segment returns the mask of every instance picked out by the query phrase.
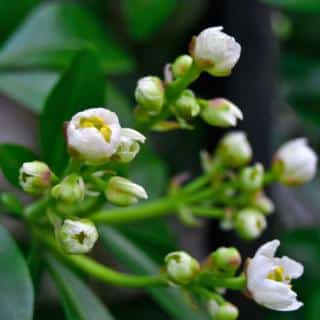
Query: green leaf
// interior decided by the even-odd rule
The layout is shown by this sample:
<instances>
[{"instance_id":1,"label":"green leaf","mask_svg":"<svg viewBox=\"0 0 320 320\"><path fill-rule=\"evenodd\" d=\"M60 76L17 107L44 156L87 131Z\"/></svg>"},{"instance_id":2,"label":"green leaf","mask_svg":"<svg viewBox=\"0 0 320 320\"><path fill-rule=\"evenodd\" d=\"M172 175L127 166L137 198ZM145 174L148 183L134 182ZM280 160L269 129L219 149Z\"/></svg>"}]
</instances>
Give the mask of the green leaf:
<instances>
[{"instance_id":1,"label":"green leaf","mask_svg":"<svg viewBox=\"0 0 320 320\"><path fill-rule=\"evenodd\" d=\"M77 54L72 63L50 94L47 100L42 114L40 120L41 147L44 160L49 164L55 173L60 174L67 162L67 154L65 140L63 132L63 123L68 120L76 113L91 106L104 106L106 82L103 70L100 61L93 51L85 50Z\"/></svg>"},{"instance_id":2,"label":"green leaf","mask_svg":"<svg viewBox=\"0 0 320 320\"><path fill-rule=\"evenodd\" d=\"M114 229L110 227L103 226L99 228L99 234L105 246L121 263L132 271L138 274L153 274L158 273L160 268L142 251L122 235ZM173 288L151 288L146 290L151 296L173 319L182 320L207 319L207 317L198 310L194 310L188 303L187 299L183 295L179 289Z\"/></svg>"},{"instance_id":3,"label":"green leaf","mask_svg":"<svg viewBox=\"0 0 320 320\"><path fill-rule=\"evenodd\" d=\"M320 12L320 2L317 0L263 0L265 3L278 7L285 9L291 10L308 13L313 13Z\"/></svg>"},{"instance_id":4,"label":"green leaf","mask_svg":"<svg viewBox=\"0 0 320 320\"><path fill-rule=\"evenodd\" d=\"M49 94L52 89L57 82L59 78L59 74L54 72L16 72L12 73L8 72L4 72L0 73L0 90L9 96L13 98L33 111L37 113L41 112L45 101Z\"/></svg>"},{"instance_id":5,"label":"green leaf","mask_svg":"<svg viewBox=\"0 0 320 320\"><path fill-rule=\"evenodd\" d=\"M127 23L127 27L128 31L133 38L137 40L144 40L148 38L154 34L158 29L168 21L173 12L176 8L177 4L177 0L123 0L123 9L124 17Z\"/></svg>"},{"instance_id":6,"label":"green leaf","mask_svg":"<svg viewBox=\"0 0 320 320\"><path fill-rule=\"evenodd\" d=\"M16 196L14 194L7 192L5 192L0 195L0 202L3 206L5 210L7 210L12 213L14 213L17 217L21 217L23 212L23 204L21 200Z\"/></svg>"},{"instance_id":7,"label":"green leaf","mask_svg":"<svg viewBox=\"0 0 320 320\"><path fill-rule=\"evenodd\" d=\"M0 4L1 30L0 28L0 42L1 44L18 25L26 15L27 15L31 8L38 4L41 0L14 0L10 1L1 1Z\"/></svg>"},{"instance_id":8,"label":"green leaf","mask_svg":"<svg viewBox=\"0 0 320 320\"><path fill-rule=\"evenodd\" d=\"M130 56L118 45L90 11L83 8L79 5L74 4L56 3L47 3L38 7L9 39L5 44L0 54L0 66L11 67L63 68L69 64L76 52L84 48L95 48L101 57L105 71L117 73L122 72L126 72L132 70L133 62Z\"/></svg>"},{"instance_id":9,"label":"green leaf","mask_svg":"<svg viewBox=\"0 0 320 320\"><path fill-rule=\"evenodd\" d=\"M113 320L112 316L103 304L85 283L67 268L51 256L48 256L47 261L50 273L55 282L61 298L66 314L67 320Z\"/></svg>"},{"instance_id":10,"label":"green leaf","mask_svg":"<svg viewBox=\"0 0 320 320\"><path fill-rule=\"evenodd\" d=\"M35 154L29 149L25 147L19 145L13 144L0 144L0 166L6 179L13 185L19 187L19 170L22 164L29 161L35 160L37 158Z\"/></svg>"},{"instance_id":11,"label":"green leaf","mask_svg":"<svg viewBox=\"0 0 320 320\"><path fill-rule=\"evenodd\" d=\"M32 320L33 310L34 296L31 278L25 261L21 253L8 232L0 225L0 294L1 298L0 301L1 319L10 320Z\"/></svg>"}]
</instances>

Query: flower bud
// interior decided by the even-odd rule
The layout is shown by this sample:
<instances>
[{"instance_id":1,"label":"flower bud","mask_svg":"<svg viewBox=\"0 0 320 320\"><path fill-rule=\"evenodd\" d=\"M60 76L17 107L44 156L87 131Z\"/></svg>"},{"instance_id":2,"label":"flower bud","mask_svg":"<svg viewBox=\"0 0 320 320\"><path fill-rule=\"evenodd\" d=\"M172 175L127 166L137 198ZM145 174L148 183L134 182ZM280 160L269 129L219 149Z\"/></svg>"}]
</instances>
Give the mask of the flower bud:
<instances>
[{"instance_id":1,"label":"flower bud","mask_svg":"<svg viewBox=\"0 0 320 320\"><path fill-rule=\"evenodd\" d=\"M196 260L187 253L182 251L177 251L168 254L165 258L166 268L167 273L171 281L177 284L182 285L190 283L195 277L200 270L200 266L197 260Z\"/></svg>"},{"instance_id":2,"label":"flower bud","mask_svg":"<svg viewBox=\"0 0 320 320\"><path fill-rule=\"evenodd\" d=\"M259 237L265 229L267 225L266 219L264 215L259 211L251 208L246 208L248 209L243 209L239 211L235 219L235 228L239 235L243 238L247 240L251 240Z\"/></svg>"},{"instance_id":3,"label":"flower bud","mask_svg":"<svg viewBox=\"0 0 320 320\"><path fill-rule=\"evenodd\" d=\"M238 318L239 314L238 308L232 304L228 302L226 302L219 306L219 307L217 311L213 317L214 320L235 320Z\"/></svg>"},{"instance_id":4,"label":"flower bud","mask_svg":"<svg viewBox=\"0 0 320 320\"><path fill-rule=\"evenodd\" d=\"M157 77L151 76L146 77L142 78L138 81L137 86L135 90L135 97L138 104L151 114L158 114L161 110L163 106L165 97L163 85L161 80Z\"/></svg>"},{"instance_id":5,"label":"flower bud","mask_svg":"<svg viewBox=\"0 0 320 320\"><path fill-rule=\"evenodd\" d=\"M109 110L104 108L91 108L74 115L68 124L66 132L69 152L74 158L84 161L89 164L101 164L107 162L117 149L120 142L120 137L121 129L117 115Z\"/></svg>"},{"instance_id":6,"label":"flower bud","mask_svg":"<svg viewBox=\"0 0 320 320\"><path fill-rule=\"evenodd\" d=\"M200 107L193 92L190 90L184 90L181 95L175 102L172 106L173 111L177 116L182 118L185 119L189 119L198 115L200 111Z\"/></svg>"},{"instance_id":7,"label":"flower bud","mask_svg":"<svg viewBox=\"0 0 320 320\"><path fill-rule=\"evenodd\" d=\"M51 191L51 195L55 198L60 200L66 203L74 203L83 200L83 199L85 195L85 185L83 180L82 177L76 174L72 174L70 175L65 177L60 183L53 187Z\"/></svg>"},{"instance_id":8,"label":"flower bud","mask_svg":"<svg viewBox=\"0 0 320 320\"><path fill-rule=\"evenodd\" d=\"M267 215L273 213L275 209L275 207L273 201L269 198L262 192L259 192L255 194L252 199L251 205L263 213Z\"/></svg>"},{"instance_id":9,"label":"flower bud","mask_svg":"<svg viewBox=\"0 0 320 320\"><path fill-rule=\"evenodd\" d=\"M146 138L139 132L135 130L127 128L121 130L120 144L119 145L116 152L112 157L112 159L123 163L127 163L133 160L136 156L140 150L140 146L139 143L144 143Z\"/></svg>"},{"instance_id":10,"label":"flower bud","mask_svg":"<svg viewBox=\"0 0 320 320\"><path fill-rule=\"evenodd\" d=\"M234 132L227 133L221 140L218 147L218 152L224 162L232 167L240 167L246 164L251 160L252 156L252 150L249 141L248 141L245 133L241 131L232 131Z\"/></svg>"},{"instance_id":11,"label":"flower bud","mask_svg":"<svg viewBox=\"0 0 320 320\"><path fill-rule=\"evenodd\" d=\"M182 55L178 57L177 57L175 61L173 62L172 67L172 71L175 78L182 77L188 70L191 66L193 62L193 60L191 56L187 55Z\"/></svg>"},{"instance_id":12,"label":"flower bud","mask_svg":"<svg viewBox=\"0 0 320 320\"><path fill-rule=\"evenodd\" d=\"M91 221L86 219L74 220L66 219L56 233L62 247L67 253L72 254L81 254L89 252L93 247L98 238L98 234L97 230L95 226Z\"/></svg>"},{"instance_id":13,"label":"flower bud","mask_svg":"<svg viewBox=\"0 0 320 320\"><path fill-rule=\"evenodd\" d=\"M233 127L237 125L237 120L243 120L243 115L241 111L238 107L228 100L223 98L214 98L216 99L209 100L202 110L201 115L204 121L213 126L222 127Z\"/></svg>"},{"instance_id":14,"label":"flower bud","mask_svg":"<svg viewBox=\"0 0 320 320\"><path fill-rule=\"evenodd\" d=\"M34 161L30 162L25 162L21 167L19 173L19 179L20 185L24 191L31 194L38 195L45 193L51 186L53 182L56 178L50 169L45 163L38 161Z\"/></svg>"},{"instance_id":15,"label":"flower bud","mask_svg":"<svg viewBox=\"0 0 320 320\"><path fill-rule=\"evenodd\" d=\"M143 187L130 181L122 177L116 176L109 179L107 187L105 193L107 199L113 204L119 206L127 206L135 204L138 202L138 199L147 199L148 195Z\"/></svg>"},{"instance_id":16,"label":"flower bud","mask_svg":"<svg viewBox=\"0 0 320 320\"><path fill-rule=\"evenodd\" d=\"M309 181L313 179L316 174L317 164L317 156L313 150L307 145L307 140L304 138L299 138L288 142L283 145L276 153L274 157L273 164L272 168L275 175L280 182L284 184L289 186L293 186L300 185Z\"/></svg>"},{"instance_id":17,"label":"flower bud","mask_svg":"<svg viewBox=\"0 0 320 320\"><path fill-rule=\"evenodd\" d=\"M241 260L241 256L239 252L236 248L232 247L220 247L210 255L210 264L212 265L213 269L219 272L230 274L232 274L238 269L241 264L242 258Z\"/></svg>"},{"instance_id":18,"label":"flower bud","mask_svg":"<svg viewBox=\"0 0 320 320\"><path fill-rule=\"evenodd\" d=\"M262 164L258 163L250 167L247 167L242 170L240 174L240 182L241 188L247 191L253 191L259 189L263 186L264 176L264 169Z\"/></svg>"},{"instance_id":19,"label":"flower bud","mask_svg":"<svg viewBox=\"0 0 320 320\"><path fill-rule=\"evenodd\" d=\"M199 67L214 76L228 76L239 59L241 51L241 47L234 38L223 32L223 27L211 27L204 30L196 37L194 37L190 45L190 53Z\"/></svg>"}]
</instances>

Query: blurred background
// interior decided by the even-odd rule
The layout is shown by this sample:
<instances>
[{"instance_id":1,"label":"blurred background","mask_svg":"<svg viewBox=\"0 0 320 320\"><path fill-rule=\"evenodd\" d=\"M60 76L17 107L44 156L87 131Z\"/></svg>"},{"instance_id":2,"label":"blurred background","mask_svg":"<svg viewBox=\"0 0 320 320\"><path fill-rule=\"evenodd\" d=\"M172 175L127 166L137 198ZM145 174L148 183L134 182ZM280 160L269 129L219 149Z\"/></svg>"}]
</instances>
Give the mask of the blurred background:
<instances>
[{"instance_id":1,"label":"blurred background","mask_svg":"<svg viewBox=\"0 0 320 320\"><path fill-rule=\"evenodd\" d=\"M294 137L305 136L319 153L320 146L320 0L188 0L123 0L119 1L99 0L55 1L27 0L1 0L0 5L0 141L20 143L37 150L38 130L37 120L47 98L79 50L93 48L101 58L106 90L105 105L119 113L124 126L132 124L131 111L134 106L133 92L138 78L149 74L162 75L164 64L173 61L178 54L186 53L191 36L210 26L223 25L227 33L233 35L242 46L242 56L231 77L214 79L205 75L193 85L193 89L206 98L224 96L240 106L246 118L239 127L247 131L255 152L255 159L268 166L274 150L286 140ZM283 241L282 251L305 264L305 275L296 288L306 306L295 313L284 314L270 312L237 295L229 297L241 310L240 320L249 318L272 320L297 319L318 320L320 312L320 275L318 271L320 264L320 215L319 178L312 183L295 189L287 189L276 185L268 191L277 205L277 212L270 220L270 227L262 239L249 244L239 240L232 234L220 232L215 223L208 223L197 229L190 229L176 222L159 220L120 227L120 231L159 264L163 255L180 246L201 259L219 245L238 245L244 256L252 254L262 241L277 237ZM129 175L149 189L153 198L164 193L170 177L187 169L194 175L200 174L199 151L204 148L211 151L224 132L198 123L196 131L154 134L149 145L132 166ZM174 319L171 313L142 292L102 287L92 282L94 288L110 307L116 319ZM54 287L49 285L50 290L45 290L37 304L37 319L63 319L62 309L58 305ZM56 112L64 108L63 99L69 99L73 92L66 91ZM91 79L91 69L89 63L86 70L86 79ZM9 221L10 229L21 230L14 222ZM1 188L7 191L9 187L2 179ZM91 85L97 80L93 76Z\"/></svg>"}]
</instances>

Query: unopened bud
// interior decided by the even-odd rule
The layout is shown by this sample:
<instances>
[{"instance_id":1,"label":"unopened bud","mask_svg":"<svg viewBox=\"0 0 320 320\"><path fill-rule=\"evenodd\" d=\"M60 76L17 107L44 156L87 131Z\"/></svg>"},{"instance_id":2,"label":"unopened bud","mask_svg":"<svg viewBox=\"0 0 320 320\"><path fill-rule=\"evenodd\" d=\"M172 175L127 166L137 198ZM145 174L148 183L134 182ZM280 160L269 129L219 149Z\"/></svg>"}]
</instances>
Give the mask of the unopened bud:
<instances>
[{"instance_id":1,"label":"unopened bud","mask_svg":"<svg viewBox=\"0 0 320 320\"><path fill-rule=\"evenodd\" d=\"M241 51L241 47L234 38L223 32L223 27L211 27L204 30L196 37L194 37L190 45L190 53L199 67L214 76L228 76L239 59Z\"/></svg>"},{"instance_id":2,"label":"unopened bud","mask_svg":"<svg viewBox=\"0 0 320 320\"><path fill-rule=\"evenodd\" d=\"M138 199L147 199L148 195L143 187L130 181L122 177L116 176L110 179L107 186L105 194L107 199L113 204L119 206L127 206L135 204L138 202Z\"/></svg>"},{"instance_id":3,"label":"unopened bud","mask_svg":"<svg viewBox=\"0 0 320 320\"><path fill-rule=\"evenodd\" d=\"M259 210L263 213L267 215L273 213L275 209L275 206L272 200L268 197L262 192L258 192L253 196L251 204L252 204L252 206Z\"/></svg>"},{"instance_id":4,"label":"unopened bud","mask_svg":"<svg viewBox=\"0 0 320 320\"><path fill-rule=\"evenodd\" d=\"M221 140L219 144L218 149L219 154L224 162L232 167L240 167L246 164L251 160L252 156L252 150L249 142L245 133L241 131L232 131L234 132L227 133Z\"/></svg>"},{"instance_id":5,"label":"unopened bud","mask_svg":"<svg viewBox=\"0 0 320 320\"><path fill-rule=\"evenodd\" d=\"M243 238L247 240L251 240L259 237L265 229L267 225L266 219L264 215L259 211L255 209L247 208L248 209L243 209L239 211L235 219L235 228L239 235Z\"/></svg>"},{"instance_id":6,"label":"unopened bud","mask_svg":"<svg viewBox=\"0 0 320 320\"><path fill-rule=\"evenodd\" d=\"M177 99L172 107L173 111L177 116L182 118L185 119L189 119L198 115L200 111L200 107L193 92L190 90L184 90L179 98Z\"/></svg>"},{"instance_id":7,"label":"unopened bud","mask_svg":"<svg viewBox=\"0 0 320 320\"><path fill-rule=\"evenodd\" d=\"M274 157L273 164L272 168L275 175L280 182L286 185L291 186L300 185L305 183L313 179L316 174L317 166L317 156L313 150L307 145L307 140L303 138L299 138L288 142L281 146L277 152Z\"/></svg>"},{"instance_id":8,"label":"unopened bud","mask_svg":"<svg viewBox=\"0 0 320 320\"><path fill-rule=\"evenodd\" d=\"M228 247L220 247L210 255L210 264L212 265L213 269L219 272L225 273L228 274L234 274L234 272L238 269L241 264L242 258L241 260L241 256L239 252L236 248L232 247L226 248Z\"/></svg>"},{"instance_id":9,"label":"unopened bud","mask_svg":"<svg viewBox=\"0 0 320 320\"><path fill-rule=\"evenodd\" d=\"M264 169L262 164L258 163L254 165L253 166L244 168L241 172L240 175L240 184L242 189L249 191L253 191L259 189L263 186L264 176Z\"/></svg>"},{"instance_id":10,"label":"unopened bud","mask_svg":"<svg viewBox=\"0 0 320 320\"><path fill-rule=\"evenodd\" d=\"M239 314L238 308L232 304L228 302L226 302L219 306L219 307L217 311L213 316L213 319L216 320L235 320L238 318Z\"/></svg>"},{"instance_id":11,"label":"unopened bud","mask_svg":"<svg viewBox=\"0 0 320 320\"><path fill-rule=\"evenodd\" d=\"M57 236L63 249L68 253L73 254L81 254L89 252L93 247L98 238L98 234L97 230L95 226L91 221L86 219L75 220L65 219L61 227L57 231Z\"/></svg>"},{"instance_id":12,"label":"unopened bud","mask_svg":"<svg viewBox=\"0 0 320 320\"><path fill-rule=\"evenodd\" d=\"M213 126L222 127L232 127L236 126L238 120L243 120L243 115L241 111L238 107L228 100L223 98L217 98L215 99L209 100L202 110L201 115L204 121Z\"/></svg>"},{"instance_id":13,"label":"unopened bud","mask_svg":"<svg viewBox=\"0 0 320 320\"><path fill-rule=\"evenodd\" d=\"M136 156L140 150L140 144L138 143L144 143L146 138L139 132L135 130L127 128L123 128L125 129L121 129L121 132L120 143L115 154L112 157L113 160L116 160L123 163L127 163L133 160Z\"/></svg>"},{"instance_id":14,"label":"unopened bud","mask_svg":"<svg viewBox=\"0 0 320 320\"><path fill-rule=\"evenodd\" d=\"M178 57L177 57L175 61L173 62L172 67L172 71L175 78L182 77L188 70L191 66L193 62L193 60L191 56L187 55L182 55Z\"/></svg>"},{"instance_id":15,"label":"unopened bud","mask_svg":"<svg viewBox=\"0 0 320 320\"><path fill-rule=\"evenodd\" d=\"M76 174L72 174L70 175L65 177L60 183L53 187L51 191L51 195L55 198L60 200L66 203L74 203L83 200L83 199L85 195L85 185L83 180L82 177Z\"/></svg>"},{"instance_id":16,"label":"unopened bud","mask_svg":"<svg viewBox=\"0 0 320 320\"><path fill-rule=\"evenodd\" d=\"M56 177L55 176L50 169L45 163L38 161L34 161L30 162L25 162L20 169L19 176L20 185L25 192L36 195L45 193L51 186Z\"/></svg>"},{"instance_id":17,"label":"unopened bud","mask_svg":"<svg viewBox=\"0 0 320 320\"><path fill-rule=\"evenodd\" d=\"M136 100L141 107L145 109L148 113L152 114L156 114L160 112L163 106L164 102L164 90L162 82L158 77L148 76L143 78L138 81L137 86L135 90L135 96Z\"/></svg>"},{"instance_id":18,"label":"unopened bud","mask_svg":"<svg viewBox=\"0 0 320 320\"><path fill-rule=\"evenodd\" d=\"M171 281L177 284L183 285L189 283L193 280L200 270L200 266L197 260L196 260L187 253L182 251L173 252L168 254L165 258L166 268L167 273Z\"/></svg>"}]
</instances>

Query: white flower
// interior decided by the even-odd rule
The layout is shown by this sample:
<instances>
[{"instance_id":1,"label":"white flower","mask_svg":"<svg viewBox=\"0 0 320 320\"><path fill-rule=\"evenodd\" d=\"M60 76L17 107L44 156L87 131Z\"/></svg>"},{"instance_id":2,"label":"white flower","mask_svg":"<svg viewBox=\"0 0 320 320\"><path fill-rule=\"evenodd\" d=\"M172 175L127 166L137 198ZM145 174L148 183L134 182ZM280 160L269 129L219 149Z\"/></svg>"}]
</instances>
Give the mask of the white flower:
<instances>
[{"instance_id":1,"label":"white flower","mask_svg":"<svg viewBox=\"0 0 320 320\"><path fill-rule=\"evenodd\" d=\"M223 27L211 27L204 30L196 37L195 37L191 46L191 54L198 65L209 73L215 76L226 76L230 74L233 68L239 59L241 51L241 45L232 37L223 32Z\"/></svg>"},{"instance_id":2,"label":"white flower","mask_svg":"<svg viewBox=\"0 0 320 320\"><path fill-rule=\"evenodd\" d=\"M260 247L253 258L248 263L246 272L247 278L247 288L253 299L258 303L270 309L281 311L291 311L299 309L304 304L297 300L297 294L293 291L290 283L292 278L293 279L299 278L303 273L303 265L285 256L280 258L275 257L276 251L280 244L280 240L273 240Z\"/></svg>"},{"instance_id":3,"label":"white flower","mask_svg":"<svg viewBox=\"0 0 320 320\"><path fill-rule=\"evenodd\" d=\"M127 206L135 204L138 202L138 199L147 199L148 195L143 187L139 185L134 183L129 180L119 176L113 176L108 182L105 194L108 201L115 205L122 206Z\"/></svg>"},{"instance_id":4,"label":"white flower","mask_svg":"<svg viewBox=\"0 0 320 320\"><path fill-rule=\"evenodd\" d=\"M224 162L229 165L233 167L239 167L244 165L250 161L252 156L252 150L249 142L245 133L241 131L234 131L226 134L221 140L219 146L219 152Z\"/></svg>"},{"instance_id":5,"label":"white flower","mask_svg":"<svg viewBox=\"0 0 320 320\"><path fill-rule=\"evenodd\" d=\"M123 163L127 163L133 160L140 150L140 146L139 143L144 143L146 139L144 135L137 131L129 128L123 128L125 129L121 129L121 133L120 142L116 151L112 158Z\"/></svg>"},{"instance_id":6,"label":"white flower","mask_svg":"<svg viewBox=\"0 0 320 320\"><path fill-rule=\"evenodd\" d=\"M151 76L146 77L142 78L138 81L137 86L135 90L135 97L138 104L151 114L156 114L160 112L164 103L165 94L163 85L161 79L157 77Z\"/></svg>"},{"instance_id":7,"label":"white flower","mask_svg":"<svg viewBox=\"0 0 320 320\"><path fill-rule=\"evenodd\" d=\"M57 234L60 242L63 248L67 253L74 254L81 254L89 252L91 250L98 238L98 233L96 228L94 224L90 221L86 219L74 220L66 219L58 230Z\"/></svg>"},{"instance_id":8,"label":"white flower","mask_svg":"<svg viewBox=\"0 0 320 320\"><path fill-rule=\"evenodd\" d=\"M109 110L104 108L93 108L80 112L73 116L67 127L67 141L69 150L72 155L91 164L100 164L106 161L115 153L120 141L121 129L117 115Z\"/></svg>"},{"instance_id":9,"label":"white flower","mask_svg":"<svg viewBox=\"0 0 320 320\"><path fill-rule=\"evenodd\" d=\"M166 268L169 277L174 283L179 284L186 284L192 281L199 271L200 267L198 261L196 260L187 253L182 251L170 252L165 258Z\"/></svg>"},{"instance_id":10,"label":"white flower","mask_svg":"<svg viewBox=\"0 0 320 320\"><path fill-rule=\"evenodd\" d=\"M314 178L316 174L317 162L317 156L313 150L307 145L307 139L303 138L298 138L284 144L276 153L274 158L273 167L274 171L281 182L286 185L299 185L309 181Z\"/></svg>"},{"instance_id":11,"label":"white flower","mask_svg":"<svg viewBox=\"0 0 320 320\"><path fill-rule=\"evenodd\" d=\"M228 100L223 98L216 98L209 101L207 105L202 109L201 115L204 121L211 125L221 127L232 127L236 126L238 120L243 120L243 115L241 111L238 107Z\"/></svg>"}]
</instances>

